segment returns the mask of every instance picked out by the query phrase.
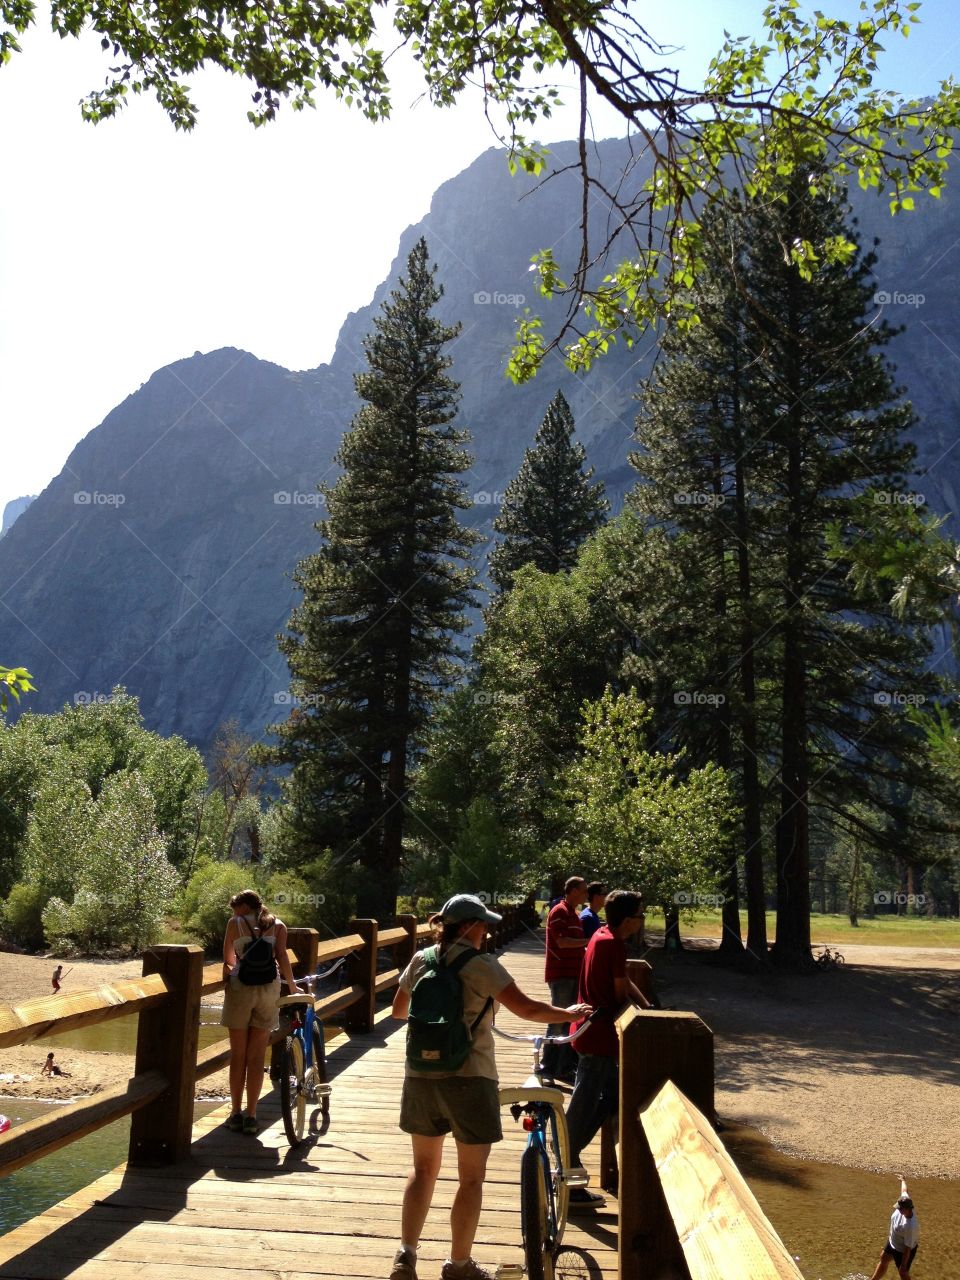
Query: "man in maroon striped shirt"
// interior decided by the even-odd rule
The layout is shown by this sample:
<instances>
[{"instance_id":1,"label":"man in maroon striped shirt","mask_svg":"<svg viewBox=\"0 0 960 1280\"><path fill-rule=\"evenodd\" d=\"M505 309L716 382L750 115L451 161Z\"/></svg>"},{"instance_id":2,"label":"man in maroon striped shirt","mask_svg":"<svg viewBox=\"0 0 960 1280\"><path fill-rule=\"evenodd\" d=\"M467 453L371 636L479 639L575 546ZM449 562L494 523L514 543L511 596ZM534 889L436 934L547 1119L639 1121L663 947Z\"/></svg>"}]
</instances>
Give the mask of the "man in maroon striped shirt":
<instances>
[{"instance_id":1,"label":"man in maroon striped shirt","mask_svg":"<svg viewBox=\"0 0 960 1280\"><path fill-rule=\"evenodd\" d=\"M587 900L586 882L582 876L572 876L565 882L563 898L551 910L547 919L545 979L549 985L552 1005L566 1008L575 1001L587 941L579 916L579 909ZM576 1073L577 1057L571 1046L546 1045L543 1055L543 1070L545 1075L572 1083ZM565 1035L569 1033L569 1024L550 1024L546 1035ZM560 999L565 993L571 996L566 1000Z\"/></svg>"}]
</instances>

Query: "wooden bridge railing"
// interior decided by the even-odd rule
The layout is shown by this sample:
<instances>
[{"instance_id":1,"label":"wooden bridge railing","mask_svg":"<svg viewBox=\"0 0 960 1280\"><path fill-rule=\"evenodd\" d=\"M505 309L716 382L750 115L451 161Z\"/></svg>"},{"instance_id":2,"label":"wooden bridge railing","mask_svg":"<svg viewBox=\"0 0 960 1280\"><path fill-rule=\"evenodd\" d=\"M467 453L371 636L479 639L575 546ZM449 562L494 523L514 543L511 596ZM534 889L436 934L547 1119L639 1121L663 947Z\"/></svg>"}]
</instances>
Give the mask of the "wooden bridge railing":
<instances>
[{"instance_id":1,"label":"wooden bridge railing","mask_svg":"<svg viewBox=\"0 0 960 1280\"><path fill-rule=\"evenodd\" d=\"M628 1009L617 1021L621 1053L619 1129L618 1280L802 1280L802 1275L715 1132L713 1033L694 1013Z\"/></svg>"},{"instance_id":2,"label":"wooden bridge railing","mask_svg":"<svg viewBox=\"0 0 960 1280\"><path fill-rule=\"evenodd\" d=\"M94 990L38 998L12 1006L0 1005L0 1049L133 1014L139 1015L135 1072L126 1084L103 1091L0 1135L0 1176L4 1176L116 1120L132 1115L128 1163L135 1166L173 1163L187 1156L191 1139L196 1081L229 1065L230 1049L217 1043L198 1053L201 1000L225 987L222 962L206 964L198 946L158 945L144 952L142 978L102 985ZM377 996L395 987L403 967L431 931L413 915L403 915L394 927L380 930L376 920L351 920L348 935L321 942L315 929L288 929L288 952L297 977L313 972L322 964L345 955L351 955L345 988L317 1001L315 1013L326 1021L343 1013L345 1030L362 1033L372 1030ZM489 946L502 947L521 931L519 907L499 907L504 918ZM377 959L385 949L392 949L392 967L380 972ZM274 1044L283 1038L283 1028L271 1037Z\"/></svg>"}]
</instances>

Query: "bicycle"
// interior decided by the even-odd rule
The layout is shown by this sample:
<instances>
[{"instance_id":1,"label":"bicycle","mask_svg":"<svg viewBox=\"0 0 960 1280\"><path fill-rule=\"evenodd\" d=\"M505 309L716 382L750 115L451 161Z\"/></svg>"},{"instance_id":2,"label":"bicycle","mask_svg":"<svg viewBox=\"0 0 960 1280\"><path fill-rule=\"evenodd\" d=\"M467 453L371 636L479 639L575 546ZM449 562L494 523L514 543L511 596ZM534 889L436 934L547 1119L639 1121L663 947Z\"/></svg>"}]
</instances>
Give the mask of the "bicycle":
<instances>
[{"instance_id":1,"label":"bicycle","mask_svg":"<svg viewBox=\"0 0 960 1280\"><path fill-rule=\"evenodd\" d=\"M822 968L835 968L843 966L845 962L842 954L837 950L831 951L829 947L825 946L822 949L814 958L817 965Z\"/></svg>"},{"instance_id":2,"label":"bicycle","mask_svg":"<svg viewBox=\"0 0 960 1280\"><path fill-rule=\"evenodd\" d=\"M281 1108L286 1136L291 1146L299 1145L304 1135L307 1103L318 1104L321 1116L328 1117L331 1087L327 1080L323 1023L314 1015L315 993L300 988L312 988L336 972L349 957L344 955L326 970L297 981L297 991L281 998L280 1008L295 1007L292 1023L283 1043L279 1081Z\"/></svg>"},{"instance_id":3,"label":"bicycle","mask_svg":"<svg viewBox=\"0 0 960 1280\"><path fill-rule=\"evenodd\" d=\"M515 1121L523 1117L523 1128L530 1136L521 1158L520 1177L521 1229L528 1280L554 1280L555 1266L568 1216L570 1189L587 1186L590 1177L585 1170L569 1168L569 1140L564 1109L565 1096L562 1090L542 1085L540 1055L544 1044L560 1045L572 1043L583 1033L591 1017L571 1036L516 1035L492 1028L502 1038L533 1044L533 1074L523 1086L499 1089L501 1105L508 1106Z\"/></svg>"}]
</instances>

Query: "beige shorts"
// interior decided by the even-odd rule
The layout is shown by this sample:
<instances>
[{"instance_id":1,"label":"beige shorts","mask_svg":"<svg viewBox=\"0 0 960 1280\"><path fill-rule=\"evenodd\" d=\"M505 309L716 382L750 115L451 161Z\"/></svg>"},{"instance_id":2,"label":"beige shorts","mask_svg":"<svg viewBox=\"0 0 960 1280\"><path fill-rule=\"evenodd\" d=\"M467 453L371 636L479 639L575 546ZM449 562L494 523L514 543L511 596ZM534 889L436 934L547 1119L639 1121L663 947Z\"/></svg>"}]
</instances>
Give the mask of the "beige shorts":
<instances>
[{"instance_id":1,"label":"beige shorts","mask_svg":"<svg viewBox=\"0 0 960 1280\"><path fill-rule=\"evenodd\" d=\"M255 985L244 985L235 974L228 981L225 993L220 1025L232 1029L258 1028L272 1031L279 1027L280 978L269 984Z\"/></svg>"}]
</instances>

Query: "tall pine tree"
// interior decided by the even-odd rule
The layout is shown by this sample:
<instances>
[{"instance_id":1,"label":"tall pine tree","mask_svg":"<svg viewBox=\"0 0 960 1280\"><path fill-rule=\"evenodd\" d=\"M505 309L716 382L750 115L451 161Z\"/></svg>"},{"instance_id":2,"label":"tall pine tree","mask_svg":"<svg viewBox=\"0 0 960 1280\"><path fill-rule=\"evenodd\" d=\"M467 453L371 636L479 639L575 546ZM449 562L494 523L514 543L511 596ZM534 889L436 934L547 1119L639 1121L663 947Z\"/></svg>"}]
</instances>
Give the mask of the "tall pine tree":
<instances>
[{"instance_id":1,"label":"tall pine tree","mask_svg":"<svg viewBox=\"0 0 960 1280\"><path fill-rule=\"evenodd\" d=\"M593 468L584 471L585 453L583 445L573 441L575 423L565 396L558 390L536 434L534 446L527 450L518 475L509 483L493 529L503 537L490 555L490 576L500 593L509 589L514 571L529 563L544 572L553 573L571 570L582 542L603 523L609 510L602 483L590 484Z\"/></svg>"},{"instance_id":2,"label":"tall pine tree","mask_svg":"<svg viewBox=\"0 0 960 1280\"><path fill-rule=\"evenodd\" d=\"M641 501L648 511L700 546L702 573L687 576L688 602L699 600L703 621L703 667L725 677L733 716L715 715L714 735L737 739L744 781L751 756L769 776L777 813L760 839L772 838L776 859L777 909L776 961L792 967L810 962L810 827L813 814L827 827L842 825L851 803L865 803L886 814L892 828L924 821L916 797L936 790L916 731L895 699L934 700L942 687L924 666L930 647L910 616L895 614L889 585L858 593L846 561L831 554L831 530L841 529L843 546L873 538L882 513L910 500L905 486L915 453L903 435L915 421L910 406L901 400L882 350L894 334L884 323L867 323L872 304L874 259L854 245L846 263L826 267L805 280L795 258L823 254L828 240L851 239L842 200L825 195L806 174L772 203L747 202L743 224L713 238L715 273L735 277L736 291L720 290L718 305L701 307L702 326L676 339L641 418ZM700 495L678 505L677 493ZM745 829L748 852L756 839ZM909 815L903 798L915 797Z\"/></svg>"},{"instance_id":3,"label":"tall pine tree","mask_svg":"<svg viewBox=\"0 0 960 1280\"><path fill-rule=\"evenodd\" d=\"M454 427L459 387L446 373L452 361L444 350L460 328L441 324L432 311L442 295L423 238L409 254L406 276L384 304L364 347L369 368L354 378L362 404L335 459L344 470L332 489L322 485L329 515L316 526L325 541L320 550L300 563L293 577L304 595L279 643L289 662L295 705L288 720L275 728L280 744L271 752L274 762L293 766L285 787L294 815L297 839L305 861L330 846L340 862L359 862L363 870L358 910L382 920L394 915L407 804L409 764L440 691L452 682L463 654L455 637L465 629L464 609L472 603L470 553L478 538L457 519L471 503L458 476L468 468L467 433Z\"/></svg>"}]
</instances>

